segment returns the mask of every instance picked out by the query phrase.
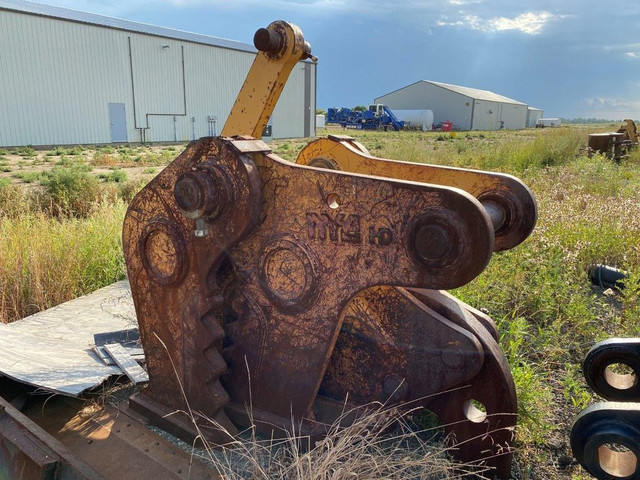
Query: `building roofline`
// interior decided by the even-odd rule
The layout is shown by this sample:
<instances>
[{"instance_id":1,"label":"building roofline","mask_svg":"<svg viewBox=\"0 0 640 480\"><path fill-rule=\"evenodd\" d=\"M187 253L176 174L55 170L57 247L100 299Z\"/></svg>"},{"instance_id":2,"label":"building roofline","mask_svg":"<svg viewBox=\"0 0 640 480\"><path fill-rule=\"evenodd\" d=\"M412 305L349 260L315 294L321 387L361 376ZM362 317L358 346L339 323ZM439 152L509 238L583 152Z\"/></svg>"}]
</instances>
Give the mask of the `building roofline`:
<instances>
[{"instance_id":1,"label":"building roofline","mask_svg":"<svg viewBox=\"0 0 640 480\"><path fill-rule=\"evenodd\" d=\"M377 97L376 99L389 95L421 83L427 83L444 89L474 100L497 101L497 102L528 106L527 104L493 92L470 87L466 87L428 80L420 80L413 83ZM491 96L497 98L489 99L481 94L489 94ZM459 89L467 90L467 94L459 90Z\"/></svg>"},{"instance_id":2,"label":"building roofline","mask_svg":"<svg viewBox=\"0 0 640 480\"><path fill-rule=\"evenodd\" d=\"M111 17L95 14L23 0L0 0L0 10L5 10L46 17L126 31L185 41L256 54L258 52L252 45L237 41L163 27Z\"/></svg>"},{"instance_id":3,"label":"building roofline","mask_svg":"<svg viewBox=\"0 0 640 480\"><path fill-rule=\"evenodd\" d=\"M432 84L433 84L475 100L495 101L502 103L508 103L528 106L528 104L516 100L496 93L488 90L479 89L471 87L467 87L440 82L430 81L425 81ZM469 92L467 93L463 93L458 89L463 89ZM487 95L491 97L498 97L494 99L485 96L483 99L483 95Z\"/></svg>"},{"instance_id":4,"label":"building roofline","mask_svg":"<svg viewBox=\"0 0 640 480\"><path fill-rule=\"evenodd\" d=\"M449 86L453 86L454 85L445 84L445 83L426 80L421 80L424 82L448 91L448 92L452 92L465 97L471 100L478 100L478 98L473 96L467 95L465 94L447 87ZM462 87L465 88L467 87Z\"/></svg>"},{"instance_id":5,"label":"building roofline","mask_svg":"<svg viewBox=\"0 0 640 480\"><path fill-rule=\"evenodd\" d=\"M409 87L413 86L422 82L425 82L425 80L418 80L418 81L400 88L394 90L385 94L375 97L374 102L375 100L375 99L379 98L392 94Z\"/></svg>"}]
</instances>

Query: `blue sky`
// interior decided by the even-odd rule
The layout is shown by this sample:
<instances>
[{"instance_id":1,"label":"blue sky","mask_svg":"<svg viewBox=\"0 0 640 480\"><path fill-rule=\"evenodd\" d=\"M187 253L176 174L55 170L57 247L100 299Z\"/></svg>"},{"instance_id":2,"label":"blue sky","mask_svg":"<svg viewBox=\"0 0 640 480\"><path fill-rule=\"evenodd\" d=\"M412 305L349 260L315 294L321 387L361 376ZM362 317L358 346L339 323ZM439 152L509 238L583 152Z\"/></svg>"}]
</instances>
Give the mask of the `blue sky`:
<instances>
[{"instance_id":1,"label":"blue sky","mask_svg":"<svg viewBox=\"0 0 640 480\"><path fill-rule=\"evenodd\" d=\"M389 1L343 0L51 0L42 3L251 43L254 31L276 19L288 20L300 26L318 59L318 107L347 106L370 103L376 97L420 80L431 80L490 90L543 109L546 116L640 119L640 2L613 3L594 0L549 0L527 1L499 0L393 0Z\"/></svg>"}]
</instances>

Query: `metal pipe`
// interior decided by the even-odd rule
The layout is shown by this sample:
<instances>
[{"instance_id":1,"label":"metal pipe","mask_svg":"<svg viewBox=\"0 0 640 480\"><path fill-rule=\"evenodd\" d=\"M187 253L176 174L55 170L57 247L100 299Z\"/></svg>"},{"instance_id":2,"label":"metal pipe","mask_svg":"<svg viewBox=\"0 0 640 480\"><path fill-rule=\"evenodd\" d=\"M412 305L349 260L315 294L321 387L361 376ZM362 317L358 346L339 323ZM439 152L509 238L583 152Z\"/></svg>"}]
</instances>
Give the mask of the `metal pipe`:
<instances>
[{"instance_id":1,"label":"metal pipe","mask_svg":"<svg viewBox=\"0 0 640 480\"><path fill-rule=\"evenodd\" d=\"M505 210L503 206L496 202L491 200L486 201L481 203L487 212L492 222L494 229L494 231L498 231L504 224L506 220L506 214Z\"/></svg>"},{"instance_id":2,"label":"metal pipe","mask_svg":"<svg viewBox=\"0 0 640 480\"><path fill-rule=\"evenodd\" d=\"M173 116L174 130L174 141L177 142L177 119L175 115Z\"/></svg>"},{"instance_id":3,"label":"metal pipe","mask_svg":"<svg viewBox=\"0 0 640 480\"><path fill-rule=\"evenodd\" d=\"M179 116L186 117L187 115L186 85L185 61L184 56L184 47L185 46L181 45L181 58L182 72L183 94L183 113L146 113L146 128L150 128L149 125L149 116Z\"/></svg>"},{"instance_id":4,"label":"metal pipe","mask_svg":"<svg viewBox=\"0 0 640 480\"><path fill-rule=\"evenodd\" d=\"M132 102L133 106L134 126L135 129L139 130L140 134L140 139L141 143L145 143L145 136L144 127L139 127L137 123L136 104L135 88L133 67L132 50L131 42L131 38L132 37L128 36L128 50L129 56L130 76L131 82Z\"/></svg>"}]
</instances>

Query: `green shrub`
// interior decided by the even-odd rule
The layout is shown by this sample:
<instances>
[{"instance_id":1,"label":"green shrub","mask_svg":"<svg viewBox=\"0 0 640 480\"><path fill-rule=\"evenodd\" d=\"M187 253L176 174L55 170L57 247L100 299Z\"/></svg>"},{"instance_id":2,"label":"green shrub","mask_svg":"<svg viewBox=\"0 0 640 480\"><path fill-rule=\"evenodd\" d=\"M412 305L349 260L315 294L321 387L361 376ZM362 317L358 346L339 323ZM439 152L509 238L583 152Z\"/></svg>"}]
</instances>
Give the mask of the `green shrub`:
<instances>
[{"instance_id":1,"label":"green shrub","mask_svg":"<svg viewBox=\"0 0 640 480\"><path fill-rule=\"evenodd\" d=\"M95 207L96 203L100 201L102 192L98 179L81 166L72 167L54 167L49 174L47 179L42 182L45 187L45 195L48 199L52 213L58 215L87 216Z\"/></svg>"},{"instance_id":2,"label":"green shrub","mask_svg":"<svg viewBox=\"0 0 640 480\"><path fill-rule=\"evenodd\" d=\"M115 149L113 147L109 146L97 146L95 150L99 153L113 154L115 153Z\"/></svg>"},{"instance_id":3,"label":"green shrub","mask_svg":"<svg viewBox=\"0 0 640 480\"><path fill-rule=\"evenodd\" d=\"M39 182L46 178L46 174L44 172L32 171L27 171L23 172L18 172L13 174L12 176L20 180L25 183L34 183Z\"/></svg>"},{"instance_id":4,"label":"green shrub","mask_svg":"<svg viewBox=\"0 0 640 480\"><path fill-rule=\"evenodd\" d=\"M76 156L80 155L83 155L84 151L84 148L81 146L77 145L75 146L70 148L67 152L68 155Z\"/></svg>"},{"instance_id":5,"label":"green shrub","mask_svg":"<svg viewBox=\"0 0 640 480\"><path fill-rule=\"evenodd\" d=\"M117 192L117 196L125 202L129 203L138 192L148 183L144 180L140 179L138 180L128 180L118 184Z\"/></svg>"},{"instance_id":6,"label":"green shrub","mask_svg":"<svg viewBox=\"0 0 640 480\"><path fill-rule=\"evenodd\" d=\"M76 157L70 157L66 155L62 155L56 165L66 167L76 167L82 169L86 171L92 171L92 166L86 164L83 157L78 158Z\"/></svg>"},{"instance_id":7,"label":"green shrub","mask_svg":"<svg viewBox=\"0 0 640 480\"><path fill-rule=\"evenodd\" d=\"M35 150L32 146L24 146L20 147L16 147L10 152L15 155L19 155L25 157L33 157L37 155L37 154Z\"/></svg>"},{"instance_id":8,"label":"green shrub","mask_svg":"<svg viewBox=\"0 0 640 480\"><path fill-rule=\"evenodd\" d=\"M98 178L99 178L107 182L120 183L124 183L127 179L127 175L125 171L121 169L116 169L109 173L104 173L98 174Z\"/></svg>"},{"instance_id":9,"label":"green shrub","mask_svg":"<svg viewBox=\"0 0 640 480\"><path fill-rule=\"evenodd\" d=\"M93 155L92 159L90 163L95 166L113 166L117 164L117 160L115 156L109 153L104 152L100 151L96 151Z\"/></svg>"}]
</instances>

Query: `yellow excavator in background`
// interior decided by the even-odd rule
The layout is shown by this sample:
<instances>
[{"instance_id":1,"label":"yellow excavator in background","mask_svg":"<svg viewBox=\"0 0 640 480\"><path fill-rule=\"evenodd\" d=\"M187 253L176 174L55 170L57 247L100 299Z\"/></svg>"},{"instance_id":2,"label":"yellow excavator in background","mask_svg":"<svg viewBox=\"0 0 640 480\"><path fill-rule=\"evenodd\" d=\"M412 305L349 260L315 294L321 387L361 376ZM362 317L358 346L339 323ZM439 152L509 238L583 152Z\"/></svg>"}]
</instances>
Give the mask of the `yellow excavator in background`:
<instances>
[{"instance_id":1,"label":"yellow excavator in background","mask_svg":"<svg viewBox=\"0 0 640 480\"><path fill-rule=\"evenodd\" d=\"M629 141L636 144L638 143L638 135L637 128L635 122L631 119L624 119L625 125L621 126L621 128L617 130L617 133L623 133L622 141Z\"/></svg>"}]
</instances>

